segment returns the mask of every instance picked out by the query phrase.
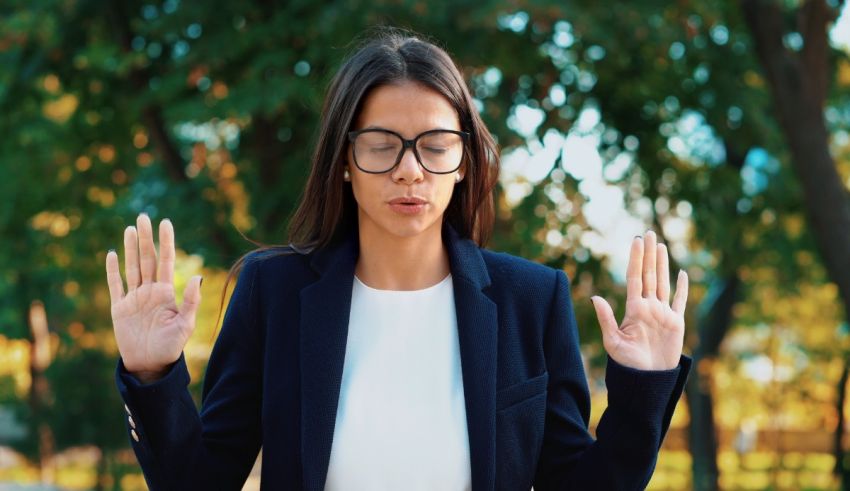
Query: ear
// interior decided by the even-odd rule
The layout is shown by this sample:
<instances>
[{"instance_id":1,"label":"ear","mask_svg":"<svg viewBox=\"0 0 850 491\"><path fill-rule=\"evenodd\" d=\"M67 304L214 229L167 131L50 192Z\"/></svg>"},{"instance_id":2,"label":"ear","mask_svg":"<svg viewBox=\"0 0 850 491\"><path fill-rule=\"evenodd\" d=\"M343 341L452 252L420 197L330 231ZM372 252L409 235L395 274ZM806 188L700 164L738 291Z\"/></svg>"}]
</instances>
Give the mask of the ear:
<instances>
[{"instance_id":1,"label":"ear","mask_svg":"<svg viewBox=\"0 0 850 491\"><path fill-rule=\"evenodd\" d=\"M465 155L460 166L457 171L456 178L456 184L460 183L465 177L467 166L469 163L469 156Z\"/></svg>"}]
</instances>

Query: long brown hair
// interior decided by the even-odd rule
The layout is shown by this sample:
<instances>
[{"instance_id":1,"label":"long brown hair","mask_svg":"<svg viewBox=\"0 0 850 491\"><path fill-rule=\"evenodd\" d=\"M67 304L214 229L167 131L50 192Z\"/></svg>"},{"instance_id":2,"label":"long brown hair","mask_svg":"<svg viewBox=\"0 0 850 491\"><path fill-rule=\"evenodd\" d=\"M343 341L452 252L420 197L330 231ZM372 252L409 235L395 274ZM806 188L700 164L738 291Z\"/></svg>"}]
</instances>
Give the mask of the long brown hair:
<instances>
[{"instance_id":1,"label":"long brown hair","mask_svg":"<svg viewBox=\"0 0 850 491\"><path fill-rule=\"evenodd\" d=\"M419 83L443 95L457 111L462 130L470 133L463 164L465 178L456 185L444 217L460 236L472 239L480 246L485 246L492 232L494 217L493 189L497 183L500 160L498 147L479 115L462 75L448 53L421 35L398 28L381 27L372 30L343 63L331 82L322 108L319 135L311 161L310 173L298 206L291 218L288 230L288 246L263 244L247 239L259 247L241 256L229 270L222 293L219 311L220 319L228 284L240 271L247 256L256 252L264 252L263 257L295 253L303 253L331 245L357 227L357 206L351 187L342 179L348 143L347 133L352 127L370 90L378 86L410 81Z\"/></svg>"}]
</instances>

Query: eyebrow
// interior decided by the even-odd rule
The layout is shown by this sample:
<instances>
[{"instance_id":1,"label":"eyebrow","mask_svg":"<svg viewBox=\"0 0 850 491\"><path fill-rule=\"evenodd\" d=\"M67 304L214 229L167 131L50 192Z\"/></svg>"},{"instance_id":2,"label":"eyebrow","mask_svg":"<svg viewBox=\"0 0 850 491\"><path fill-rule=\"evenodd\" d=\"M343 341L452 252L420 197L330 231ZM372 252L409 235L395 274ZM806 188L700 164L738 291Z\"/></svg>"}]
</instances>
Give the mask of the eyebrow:
<instances>
[{"instance_id":1,"label":"eyebrow","mask_svg":"<svg viewBox=\"0 0 850 491\"><path fill-rule=\"evenodd\" d=\"M400 133L399 131L375 125L370 125L360 129L359 131L375 129L376 130L382 130L395 132ZM429 131L438 130L456 131L460 131L450 128L436 127L424 131L419 134Z\"/></svg>"}]
</instances>

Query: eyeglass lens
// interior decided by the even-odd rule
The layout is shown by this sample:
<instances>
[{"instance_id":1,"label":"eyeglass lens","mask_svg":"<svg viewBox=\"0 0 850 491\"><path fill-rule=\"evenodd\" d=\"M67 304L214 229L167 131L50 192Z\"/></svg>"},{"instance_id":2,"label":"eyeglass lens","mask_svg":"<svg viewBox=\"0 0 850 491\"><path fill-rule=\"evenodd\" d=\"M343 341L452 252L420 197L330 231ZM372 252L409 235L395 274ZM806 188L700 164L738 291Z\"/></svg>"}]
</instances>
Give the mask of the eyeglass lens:
<instances>
[{"instance_id":1,"label":"eyeglass lens","mask_svg":"<svg viewBox=\"0 0 850 491\"><path fill-rule=\"evenodd\" d=\"M403 146L402 139L392 133L380 131L370 131L359 134L354 141L354 151L357 165L366 171L373 172L387 171L396 164ZM460 135L447 131L439 131L421 135L416 142L416 147L421 163L429 172L450 172L459 167L463 153L463 141Z\"/></svg>"}]
</instances>

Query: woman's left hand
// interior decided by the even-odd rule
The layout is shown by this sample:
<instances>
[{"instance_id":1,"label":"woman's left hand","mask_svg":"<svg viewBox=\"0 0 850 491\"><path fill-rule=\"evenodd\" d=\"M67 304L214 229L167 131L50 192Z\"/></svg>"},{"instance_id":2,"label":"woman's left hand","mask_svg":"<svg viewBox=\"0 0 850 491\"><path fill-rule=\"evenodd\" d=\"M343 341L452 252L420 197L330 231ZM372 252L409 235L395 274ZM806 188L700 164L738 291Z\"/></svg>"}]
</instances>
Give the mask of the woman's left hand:
<instances>
[{"instance_id":1,"label":"woman's left hand","mask_svg":"<svg viewBox=\"0 0 850 491\"><path fill-rule=\"evenodd\" d=\"M643 239L636 237L632 242L627 274L627 293L625 315L619 328L612 309L606 300L597 296L591 297L601 326L603 337L603 345L609 355L621 365L642 370L666 370L678 366L684 340L684 315L688 291L688 279L685 271L679 271L675 295L670 305L670 285L668 252L665 244L656 244L656 234L649 230Z\"/></svg>"}]
</instances>

